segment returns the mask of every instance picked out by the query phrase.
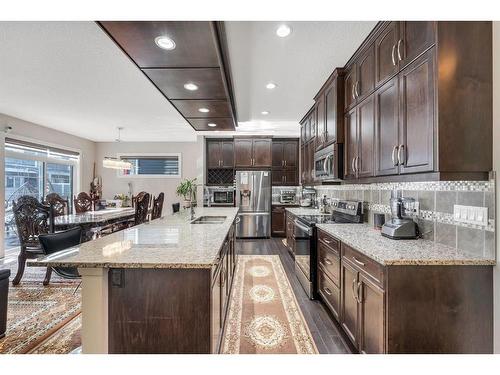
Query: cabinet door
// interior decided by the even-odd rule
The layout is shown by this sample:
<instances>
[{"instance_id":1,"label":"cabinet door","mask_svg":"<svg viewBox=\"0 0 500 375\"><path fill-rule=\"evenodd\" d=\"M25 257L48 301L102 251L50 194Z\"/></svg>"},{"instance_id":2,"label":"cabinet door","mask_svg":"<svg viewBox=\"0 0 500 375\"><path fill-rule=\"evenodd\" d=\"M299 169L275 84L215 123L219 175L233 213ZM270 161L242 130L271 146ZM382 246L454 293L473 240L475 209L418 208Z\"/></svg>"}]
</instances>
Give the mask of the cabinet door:
<instances>
[{"instance_id":1,"label":"cabinet door","mask_svg":"<svg viewBox=\"0 0 500 375\"><path fill-rule=\"evenodd\" d=\"M384 303L384 291L362 275L360 274L359 279L360 279L358 287L360 303L359 308L360 325L359 349L361 353L370 354L381 354L385 353Z\"/></svg>"},{"instance_id":2,"label":"cabinet door","mask_svg":"<svg viewBox=\"0 0 500 375\"><path fill-rule=\"evenodd\" d=\"M359 58L356 63L357 67L357 80L355 86L355 95L358 100L361 100L371 93L373 91L375 83L375 59L374 46L372 43L367 49Z\"/></svg>"},{"instance_id":3,"label":"cabinet door","mask_svg":"<svg viewBox=\"0 0 500 375\"><path fill-rule=\"evenodd\" d=\"M221 146L221 163L222 167L229 168L233 168L234 166L234 142L232 141L222 141Z\"/></svg>"},{"instance_id":4,"label":"cabinet door","mask_svg":"<svg viewBox=\"0 0 500 375\"><path fill-rule=\"evenodd\" d=\"M315 142L316 138L317 129L316 114L316 109L314 109L311 114L310 119L310 136L309 140L312 142Z\"/></svg>"},{"instance_id":5,"label":"cabinet door","mask_svg":"<svg viewBox=\"0 0 500 375\"><path fill-rule=\"evenodd\" d=\"M349 109L355 102L355 94L356 72L356 65L352 65L346 72L344 80L344 97L345 109Z\"/></svg>"},{"instance_id":6,"label":"cabinet door","mask_svg":"<svg viewBox=\"0 0 500 375\"><path fill-rule=\"evenodd\" d=\"M253 139L234 139L235 163L235 167L252 167L252 149Z\"/></svg>"},{"instance_id":7,"label":"cabinet door","mask_svg":"<svg viewBox=\"0 0 500 375\"><path fill-rule=\"evenodd\" d=\"M398 112L398 78L395 77L389 81L377 90L375 94L376 112L375 141L375 162L376 174L377 176L398 174L398 169L397 163L397 149L399 141L398 134L399 121Z\"/></svg>"},{"instance_id":8,"label":"cabinet door","mask_svg":"<svg viewBox=\"0 0 500 375\"><path fill-rule=\"evenodd\" d=\"M306 127L305 122L301 124L300 128L301 140L301 144L303 144L307 141L306 134Z\"/></svg>"},{"instance_id":9,"label":"cabinet door","mask_svg":"<svg viewBox=\"0 0 500 375\"><path fill-rule=\"evenodd\" d=\"M361 103L358 107L358 157L355 163L358 177L371 177L374 173L374 156L375 116L374 95L371 95Z\"/></svg>"},{"instance_id":10,"label":"cabinet door","mask_svg":"<svg viewBox=\"0 0 500 375\"><path fill-rule=\"evenodd\" d=\"M272 161L271 151L272 145L272 139L253 139L253 162L254 160L253 167L271 167Z\"/></svg>"},{"instance_id":11,"label":"cabinet door","mask_svg":"<svg viewBox=\"0 0 500 375\"><path fill-rule=\"evenodd\" d=\"M330 86L326 88L324 96L325 100L325 145L328 145L336 141L342 142L342 139L338 139L339 134L337 134L337 130L339 126L338 119L344 118L339 114L344 110L338 106L339 101L338 92L338 88L339 80L335 79Z\"/></svg>"},{"instance_id":12,"label":"cabinet door","mask_svg":"<svg viewBox=\"0 0 500 375\"><path fill-rule=\"evenodd\" d=\"M310 143L308 143L304 145L303 150L304 152L302 168L302 176L303 174L302 183L304 184L309 183L309 175L310 177L309 170L310 172L309 163L309 151Z\"/></svg>"},{"instance_id":13,"label":"cabinet door","mask_svg":"<svg viewBox=\"0 0 500 375\"><path fill-rule=\"evenodd\" d=\"M284 184L284 171L281 169L273 169L271 173L272 174L271 178L271 182L273 186L280 186Z\"/></svg>"},{"instance_id":14,"label":"cabinet door","mask_svg":"<svg viewBox=\"0 0 500 375\"><path fill-rule=\"evenodd\" d=\"M290 252L293 254L294 250L293 232L294 228L294 224L293 217L287 214L286 219L286 230L287 246Z\"/></svg>"},{"instance_id":15,"label":"cabinet door","mask_svg":"<svg viewBox=\"0 0 500 375\"><path fill-rule=\"evenodd\" d=\"M380 84L398 72L398 59L396 50L399 37L398 30L398 22L391 22L382 32L375 42L375 57L376 61L375 68L375 75L376 85Z\"/></svg>"},{"instance_id":16,"label":"cabinet door","mask_svg":"<svg viewBox=\"0 0 500 375\"><path fill-rule=\"evenodd\" d=\"M284 141L283 146L283 157L286 170L287 169L296 169L298 166L298 142L295 140L291 141Z\"/></svg>"},{"instance_id":17,"label":"cabinet door","mask_svg":"<svg viewBox=\"0 0 500 375\"><path fill-rule=\"evenodd\" d=\"M274 141L273 139L272 144L272 167L275 168L280 168L284 167L284 143L281 141Z\"/></svg>"},{"instance_id":18,"label":"cabinet door","mask_svg":"<svg viewBox=\"0 0 500 375\"><path fill-rule=\"evenodd\" d=\"M357 114L356 107L347 113L345 120L345 155L344 178L347 179L351 179L356 178L356 172L354 164L356 158L358 154L357 129Z\"/></svg>"},{"instance_id":19,"label":"cabinet door","mask_svg":"<svg viewBox=\"0 0 500 375\"><path fill-rule=\"evenodd\" d=\"M434 152L435 110L434 104L435 96L435 78L434 47L412 63L399 74L400 122L400 129L399 133L400 143L398 152L400 165L400 173L413 173L433 171Z\"/></svg>"},{"instance_id":20,"label":"cabinet door","mask_svg":"<svg viewBox=\"0 0 500 375\"><path fill-rule=\"evenodd\" d=\"M398 57L400 60L400 68L403 68L431 46L435 43L435 31L436 23L432 21L402 21L404 22L399 22L400 36L396 50Z\"/></svg>"},{"instance_id":21,"label":"cabinet door","mask_svg":"<svg viewBox=\"0 0 500 375\"><path fill-rule=\"evenodd\" d=\"M221 329L221 270L220 268L216 271L217 273L215 279L213 283L211 294L211 353L218 353L218 346Z\"/></svg>"},{"instance_id":22,"label":"cabinet door","mask_svg":"<svg viewBox=\"0 0 500 375\"><path fill-rule=\"evenodd\" d=\"M358 272L346 262L342 262L342 287L341 320L341 324L349 338L356 347L358 346L358 328L359 321L358 314L358 303L356 297L358 278Z\"/></svg>"},{"instance_id":23,"label":"cabinet door","mask_svg":"<svg viewBox=\"0 0 500 375\"><path fill-rule=\"evenodd\" d=\"M302 185L305 181L305 174L306 162L306 158L305 145L302 145L300 149L300 182Z\"/></svg>"},{"instance_id":24,"label":"cabinet door","mask_svg":"<svg viewBox=\"0 0 500 375\"><path fill-rule=\"evenodd\" d=\"M315 175L314 174L315 170L314 161L314 157L315 149L313 141L311 144L310 142L310 146L308 149L308 165L309 179L309 183L313 183L315 179Z\"/></svg>"},{"instance_id":25,"label":"cabinet door","mask_svg":"<svg viewBox=\"0 0 500 375\"><path fill-rule=\"evenodd\" d=\"M221 142L219 141L207 141L206 145L207 149L207 162L208 168L220 168L221 166L222 155L221 146Z\"/></svg>"},{"instance_id":26,"label":"cabinet door","mask_svg":"<svg viewBox=\"0 0 500 375\"><path fill-rule=\"evenodd\" d=\"M286 215L284 207L277 206L273 206L272 209L271 223L272 233L273 236L284 236L286 232Z\"/></svg>"},{"instance_id":27,"label":"cabinet door","mask_svg":"<svg viewBox=\"0 0 500 375\"><path fill-rule=\"evenodd\" d=\"M287 186L294 186L298 185L297 173L296 169L286 169L286 170L281 173L283 173L283 177L284 185Z\"/></svg>"},{"instance_id":28,"label":"cabinet door","mask_svg":"<svg viewBox=\"0 0 500 375\"><path fill-rule=\"evenodd\" d=\"M320 269L318 271L318 291L321 296L333 315L337 320L340 320L340 291L338 287L336 287L326 274Z\"/></svg>"},{"instance_id":29,"label":"cabinet door","mask_svg":"<svg viewBox=\"0 0 500 375\"><path fill-rule=\"evenodd\" d=\"M324 95L321 95L316 102L316 148L317 150L321 149L324 145L325 141L325 133L326 135L325 126L325 99Z\"/></svg>"}]
</instances>

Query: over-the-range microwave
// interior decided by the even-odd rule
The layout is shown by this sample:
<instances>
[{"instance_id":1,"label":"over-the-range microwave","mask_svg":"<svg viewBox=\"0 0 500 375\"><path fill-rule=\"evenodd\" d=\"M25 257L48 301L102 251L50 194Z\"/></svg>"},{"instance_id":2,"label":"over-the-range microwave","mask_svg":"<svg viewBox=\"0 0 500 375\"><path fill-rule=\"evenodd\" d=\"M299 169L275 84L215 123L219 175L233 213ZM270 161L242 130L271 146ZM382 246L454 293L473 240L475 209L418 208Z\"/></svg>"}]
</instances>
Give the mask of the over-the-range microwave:
<instances>
[{"instance_id":1,"label":"over-the-range microwave","mask_svg":"<svg viewBox=\"0 0 500 375\"><path fill-rule=\"evenodd\" d=\"M315 179L323 181L340 181L343 176L343 144L337 144L335 143L324 148L318 151L314 154L314 163Z\"/></svg>"}]
</instances>

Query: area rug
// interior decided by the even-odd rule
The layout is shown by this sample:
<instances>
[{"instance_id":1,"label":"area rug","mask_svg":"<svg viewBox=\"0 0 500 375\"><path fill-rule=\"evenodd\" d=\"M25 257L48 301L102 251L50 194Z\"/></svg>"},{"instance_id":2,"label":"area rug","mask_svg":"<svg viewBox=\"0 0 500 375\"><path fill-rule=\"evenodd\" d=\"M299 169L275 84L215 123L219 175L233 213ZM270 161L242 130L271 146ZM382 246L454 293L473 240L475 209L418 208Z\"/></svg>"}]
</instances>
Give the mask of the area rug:
<instances>
[{"instance_id":1,"label":"area rug","mask_svg":"<svg viewBox=\"0 0 500 375\"><path fill-rule=\"evenodd\" d=\"M291 286L278 255L240 255L235 276L224 336L221 345L221 354L317 354L318 350L299 307Z\"/></svg>"},{"instance_id":2,"label":"area rug","mask_svg":"<svg viewBox=\"0 0 500 375\"><path fill-rule=\"evenodd\" d=\"M42 282L45 274L45 269L27 267L27 271L20 284L14 287L10 284L9 293L6 336L0 340L0 353L15 354L27 353L39 345L65 325L79 315L81 306L81 299L80 290L74 293L79 281L67 281L54 275L49 286L43 286ZM4 267L12 266L13 275L17 267L10 264L3 264Z\"/></svg>"},{"instance_id":3,"label":"area rug","mask_svg":"<svg viewBox=\"0 0 500 375\"><path fill-rule=\"evenodd\" d=\"M29 352L31 354L66 354L73 353L81 347L81 314L78 314L77 316Z\"/></svg>"}]
</instances>

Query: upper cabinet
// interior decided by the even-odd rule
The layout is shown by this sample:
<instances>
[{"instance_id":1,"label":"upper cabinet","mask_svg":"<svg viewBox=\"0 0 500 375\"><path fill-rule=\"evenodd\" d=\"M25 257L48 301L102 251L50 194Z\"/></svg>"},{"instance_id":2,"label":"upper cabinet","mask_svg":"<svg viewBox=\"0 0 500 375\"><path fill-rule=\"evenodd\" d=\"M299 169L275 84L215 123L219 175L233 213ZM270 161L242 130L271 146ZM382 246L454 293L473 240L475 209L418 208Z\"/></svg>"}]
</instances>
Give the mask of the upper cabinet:
<instances>
[{"instance_id":1,"label":"upper cabinet","mask_svg":"<svg viewBox=\"0 0 500 375\"><path fill-rule=\"evenodd\" d=\"M272 185L295 186L299 184L298 178L299 160L299 143L297 139L272 139Z\"/></svg>"},{"instance_id":2,"label":"upper cabinet","mask_svg":"<svg viewBox=\"0 0 500 375\"><path fill-rule=\"evenodd\" d=\"M272 167L272 140L269 138L234 138L235 162L235 168L241 168Z\"/></svg>"},{"instance_id":3,"label":"upper cabinet","mask_svg":"<svg viewBox=\"0 0 500 375\"><path fill-rule=\"evenodd\" d=\"M223 168L234 168L234 143L232 139L222 140L214 140L210 139L206 141L207 159L207 167L212 169Z\"/></svg>"},{"instance_id":4,"label":"upper cabinet","mask_svg":"<svg viewBox=\"0 0 500 375\"><path fill-rule=\"evenodd\" d=\"M346 103L345 101L346 108L350 108L363 100L365 97L373 92L375 85L375 56L373 43L371 44L359 52L358 56L347 69L345 84L345 93Z\"/></svg>"}]
</instances>

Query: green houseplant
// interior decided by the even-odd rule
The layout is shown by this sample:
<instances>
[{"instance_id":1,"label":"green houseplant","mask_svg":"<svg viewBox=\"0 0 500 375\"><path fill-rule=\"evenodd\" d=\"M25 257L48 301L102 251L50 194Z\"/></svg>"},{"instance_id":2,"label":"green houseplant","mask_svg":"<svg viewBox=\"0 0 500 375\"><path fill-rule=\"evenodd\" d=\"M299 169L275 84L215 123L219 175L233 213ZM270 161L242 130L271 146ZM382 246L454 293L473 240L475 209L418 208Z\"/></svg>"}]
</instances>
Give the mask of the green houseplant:
<instances>
[{"instance_id":1,"label":"green houseplant","mask_svg":"<svg viewBox=\"0 0 500 375\"><path fill-rule=\"evenodd\" d=\"M176 190L176 194L183 197L184 201L184 207L190 207L192 203L192 202L196 200L196 188L197 190L196 178L192 179L193 180L186 179L182 181L181 182L178 186Z\"/></svg>"}]
</instances>

